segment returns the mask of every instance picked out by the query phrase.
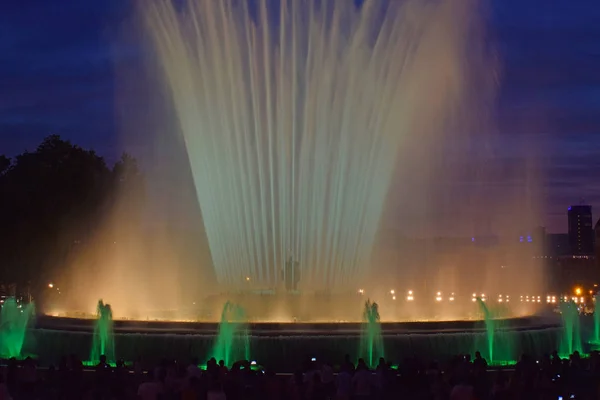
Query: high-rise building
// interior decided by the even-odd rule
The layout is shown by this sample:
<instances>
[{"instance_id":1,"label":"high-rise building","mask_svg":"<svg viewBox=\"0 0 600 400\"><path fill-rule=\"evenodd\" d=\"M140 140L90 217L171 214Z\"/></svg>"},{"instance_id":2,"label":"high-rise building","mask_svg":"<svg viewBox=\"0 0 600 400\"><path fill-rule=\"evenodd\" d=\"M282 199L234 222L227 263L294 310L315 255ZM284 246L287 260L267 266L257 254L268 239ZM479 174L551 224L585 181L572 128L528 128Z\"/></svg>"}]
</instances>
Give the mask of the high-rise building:
<instances>
[{"instance_id":1,"label":"high-rise building","mask_svg":"<svg viewBox=\"0 0 600 400\"><path fill-rule=\"evenodd\" d=\"M589 255L594 254L594 242L595 237L592 220L592 207L589 205L575 205L568 208L568 226L569 242L572 254L577 255Z\"/></svg>"},{"instance_id":2,"label":"high-rise building","mask_svg":"<svg viewBox=\"0 0 600 400\"><path fill-rule=\"evenodd\" d=\"M594 229L595 235L595 253L597 266L600 266L600 218L595 225Z\"/></svg>"}]
</instances>

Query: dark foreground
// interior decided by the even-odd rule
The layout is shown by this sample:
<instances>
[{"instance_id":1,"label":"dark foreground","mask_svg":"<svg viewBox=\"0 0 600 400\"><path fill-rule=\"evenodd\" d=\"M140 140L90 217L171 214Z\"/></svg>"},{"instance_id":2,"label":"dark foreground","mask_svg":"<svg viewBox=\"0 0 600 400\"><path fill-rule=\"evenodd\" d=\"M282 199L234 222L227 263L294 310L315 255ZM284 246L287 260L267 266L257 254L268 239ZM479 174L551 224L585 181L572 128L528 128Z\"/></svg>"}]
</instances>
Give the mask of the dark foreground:
<instances>
[{"instance_id":1,"label":"dark foreground","mask_svg":"<svg viewBox=\"0 0 600 400\"><path fill-rule=\"evenodd\" d=\"M229 370L210 361L205 371L197 368L195 359L188 363L164 361L153 367L140 360L130 367L120 366L114 368L101 364L92 369L85 369L76 357L63 357L56 368L39 369L31 359L21 362L12 361L3 369L5 380L0 386L0 399L8 399L8 392L15 399L154 399L259 400L312 400L345 399L384 400L388 399L475 400L536 400L579 399L598 399L600 378L600 357L595 353L583 360L576 354L569 359L560 359L556 354L536 360L525 355L512 370L488 370L485 360L476 357L472 362L468 356L458 356L443 364L427 362L417 357L405 359L397 371L382 362L376 370L369 370L359 361L357 366L344 359L337 368L326 363L310 362L299 365L295 374L278 374L251 370L248 362L238 363Z\"/></svg>"}]
</instances>

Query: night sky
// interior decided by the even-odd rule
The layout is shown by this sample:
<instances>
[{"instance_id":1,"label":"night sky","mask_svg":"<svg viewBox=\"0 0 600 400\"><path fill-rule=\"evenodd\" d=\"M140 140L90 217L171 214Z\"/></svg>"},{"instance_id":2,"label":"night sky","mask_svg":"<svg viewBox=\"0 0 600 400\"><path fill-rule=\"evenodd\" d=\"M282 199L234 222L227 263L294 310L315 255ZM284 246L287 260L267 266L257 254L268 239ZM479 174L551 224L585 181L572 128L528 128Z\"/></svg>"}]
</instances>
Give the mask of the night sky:
<instances>
[{"instance_id":1,"label":"night sky","mask_svg":"<svg viewBox=\"0 0 600 400\"><path fill-rule=\"evenodd\" d=\"M518 160L529 152L521 143L528 142L542 158L545 175L544 196L546 203L544 224L552 231L565 231L566 207L582 198L595 206L597 219L600 206L600 5L597 0L494 0L488 26L502 63L502 77L497 116L502 156ZM0 153L14 155L26 149L34 149L43 137L55 133L86 147L92 147L112 161L123 147L116 113L119 88L115 65L125 65L129 71L142 70L142 50L123 34L123 25L131 16L131 5L125 0L82 1L78 0L5 0L0 7ZM126 144L127 150L143 154L143 140ZM130 110L138 114L144 110Z\"/></svg>"}]
</instances>

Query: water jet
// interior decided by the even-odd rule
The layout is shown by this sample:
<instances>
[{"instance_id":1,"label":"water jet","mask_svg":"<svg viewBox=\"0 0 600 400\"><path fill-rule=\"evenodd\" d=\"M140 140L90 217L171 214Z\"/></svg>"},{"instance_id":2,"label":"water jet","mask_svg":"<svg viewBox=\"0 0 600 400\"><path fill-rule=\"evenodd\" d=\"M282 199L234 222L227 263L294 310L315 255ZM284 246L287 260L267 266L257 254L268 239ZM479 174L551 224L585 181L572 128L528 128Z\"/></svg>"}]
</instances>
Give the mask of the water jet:
<instances>
[{"instance_id":1,"label":"water jet","mask_svg":"<svg viewBox=\"0 0 600 400\"><path fill-rule=\"evenodd\" d=\"M103 300L99 300L97 306L97 317L94 326L93 339L90 360L93 363L97 363L102 355L106 356L107 362L114 363L116 359L115 355L114 336L113 318L111 306L103 302Z\"/></svg>"},{"instance_id":2,"label":"water jet","mask_svg":"<svg viewBox=\"0 0 600 400\"><path fill-rule=\"evenodd\" d=\"M7 297L1 307L0 316L0 357L5 359L12 358L20 358L24 357L23 350L26 340L28 326L32 319L35 313L35 308L33 303L29 303L25 304L17 301L14 297Z\"/></svg>"}]
</instances>

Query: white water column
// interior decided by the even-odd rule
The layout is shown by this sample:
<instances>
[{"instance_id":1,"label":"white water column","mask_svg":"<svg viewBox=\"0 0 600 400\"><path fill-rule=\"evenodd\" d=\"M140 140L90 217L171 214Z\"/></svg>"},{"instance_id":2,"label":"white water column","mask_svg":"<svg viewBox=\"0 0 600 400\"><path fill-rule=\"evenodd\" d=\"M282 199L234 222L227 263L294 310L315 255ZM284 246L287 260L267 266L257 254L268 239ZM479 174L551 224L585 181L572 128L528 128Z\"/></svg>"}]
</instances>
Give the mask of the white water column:
<instances>
[{"instance_id":1,"label":"white water column","mask_svg":"<svg viewBox=\"0 0 600 400\"><path fill-rule=\"evenodd\" d=\"M434 80L432 69L422 70L435 46L425 46L439 30L442 6L449 10L448 1L366 1L359 8L350 0L329 1L325 0L148 0L140 4L177 116L177 124L185 141L217 278L221 283L233 287L279 287L282 269L290 257L299 263L301 277L300 287L306 290L355 290L369 268L371 254L402 138L409 134L416 119L433 117L419 109L433 93L424 89ZM461 34L457 32L439 32L451 41ZM438 80L445 72L442 64L435 71Z\"/></svg>"}]
</instances>

